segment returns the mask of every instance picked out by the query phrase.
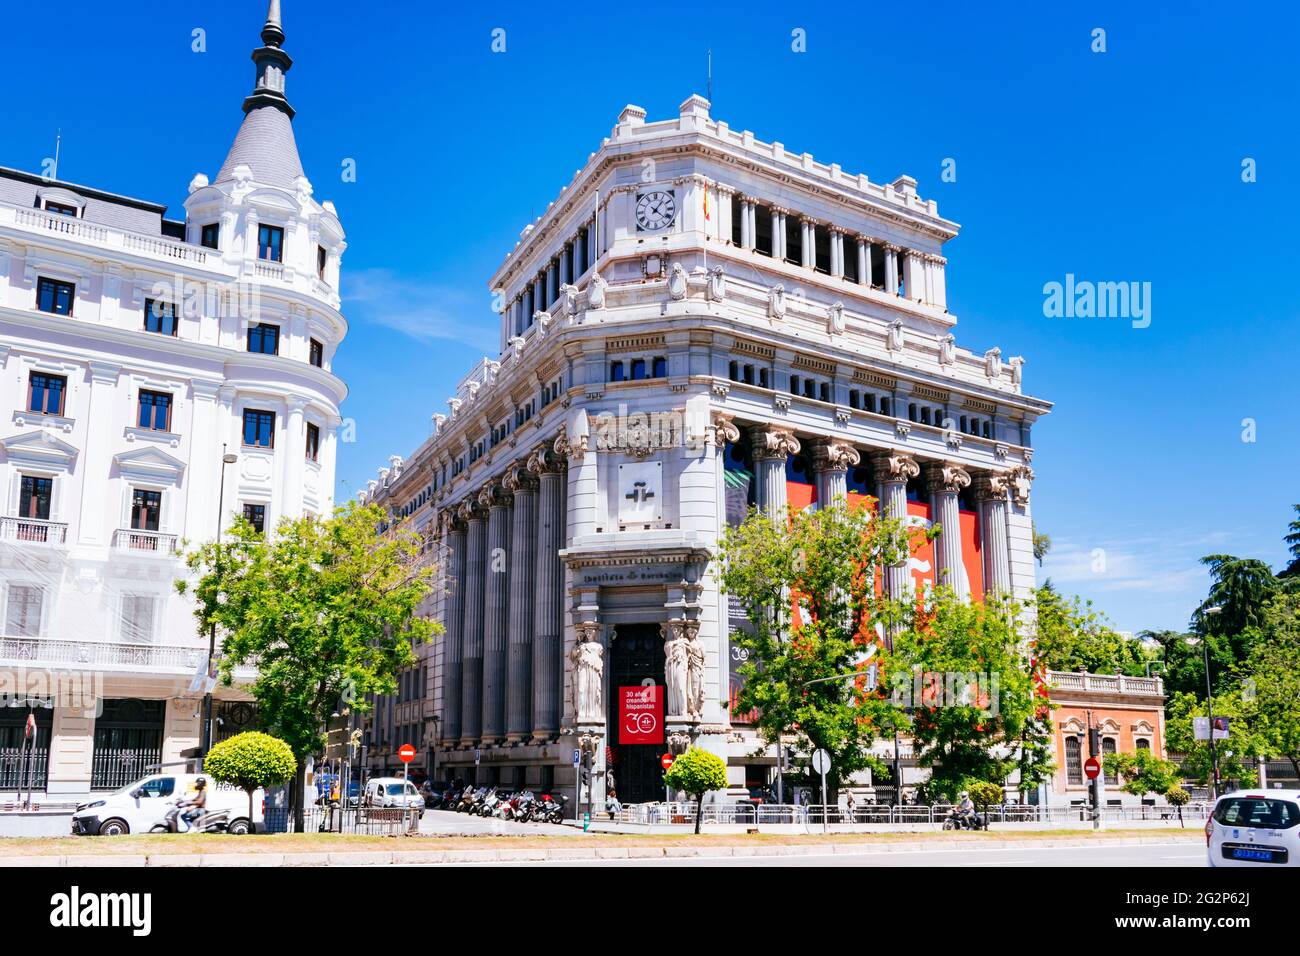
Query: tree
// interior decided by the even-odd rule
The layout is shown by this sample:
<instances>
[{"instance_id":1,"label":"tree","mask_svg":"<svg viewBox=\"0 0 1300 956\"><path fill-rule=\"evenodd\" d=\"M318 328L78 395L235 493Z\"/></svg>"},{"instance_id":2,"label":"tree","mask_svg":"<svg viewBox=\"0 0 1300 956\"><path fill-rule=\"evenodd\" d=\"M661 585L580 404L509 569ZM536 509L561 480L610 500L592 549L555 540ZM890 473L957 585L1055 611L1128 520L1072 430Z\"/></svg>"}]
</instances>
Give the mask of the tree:
<instances>
[{"instance_id":1,"label":"tree","mask_svg":"<svg viewBox=\"0 0 1300 956\"><path fill-rule=\"evenodd\" d=\"M1004 791L1000 785L985 780L971 780L966 788L980 813L984 815L986 822L986 828L991 824L988 813L988 807L1001 803L1004 799Z\"/></svg>"},{"instance_id":2,"label":"tree","mask_svg":"<svg viewBox=\"0 0 1300 956\"><path fill-rule=\"evenodd\" d=\"M1230 737L1215 740L1221 781L1239 781L1242 786L1254 785L1257 776L1250 760L1267 748L1255 731L1254 702L1243 700L1241 690L1237 689L1232 693L1216 693L1213 702L1214 716L1229 718ZM1183 778L1207 785L1211 776L1212 762L1208 741L1194 739L1194 718L1208 716L1205 701L1187 693L1177 693L1166 700L1166 746L1171 753L1184 755L1179 769Z\"/></svg>"},{"instance_id":3,"label":"tree","mask_svg":"<svg viewBox=\"0 0 1300 956\"><path fill-rule=\"evenodd\" d=\"M219 782L228 783L243 789L248 795L250 825L253 820L253 796L256 789L279 785L291 779L297 767L297 761L290 746L278 738L259 732L244 732L213 745L204 760L203 769Z\"/></svg>"},{"instance_id":4,"label":"tree","mask_svg":"<svg viewBox=\"0 0 1300 956\"><path fill-rule=\"evenodd\" d=\"M695 833L700 834L703 796L710 791L726 789L727 785L726 764L721 758L708 751L693 746L675 759L665 775L665 782L671 789L682 791L695 797L697 805L695 824Z\"/></svg>"},{"instance_id":5,"label":"tree","mask_svg":"<svg viewBox=\"0 0 1300 956\"><path fill-rule=\"evenodd\" d=\"M1141 632L1140 637L1159 646L1158 654L1164 665L1162 675L1166 694L1187 693L1204 700L1206 689L1204 651L1200 645L1189 644L1189 638L1195 639L1196 635L1168 630ZM1224 636L1211 634L1203 638L1207 642L1214 693L1229 690L1234 683L1232 673L1236 665L1228 639Z\"/></svg>"},{"instance_id":6,"label":"tree","mask_svg":"<svg viewBox=\"0 0 1300 956\"><path fill-rule=\"evenodd\" d=\"M887 655L887 636L903 626L910 609L876 590L879 568L906 560L913 533L900 520L882 517L875 509L837 503L812 511L800 511L771 518L753 510L741 525L727 529L722 540L721 578L724 590L743 606L752 628L732 633L731 641L748 653L739 671L746 680L738 702L739 709L756 711L757 730L767 744L777 743L782 735L797 730L807 738L810 749L826 749L833 759L828 781L833 791L841 778L870 765L882 769L869 753L879 730L893 726L897 714L884 693L881 663Z\"/></svg>"},{"instance_id":7,"label":"tree","mask_svg":"<svg viewBox=\"0 0 1300 956\"><path fill-rule=\"evenodd\" d=\"M1263 608L1280 587L1268 564L1256 559L1245 559L1220 554L1202 557L1201 562L1210 569L1212 584L1207 598L1192 615L1192 630L1200 635L1212 634L1226 636L1235 662L1245 661L1251 639L1263 622ZM1205 613L1210 607L1219 607L1220 611L1214 615Z\"/></svg>"},{"instance_id":8,"label":"tree","mask_svg":"<svg viewBox=\"0 0 1300 956\"><path fill-rule=\"evenodd\" d=\"M1037 532L1036 527L1031 524L1032 548L1034 557L1041 568L1044 559L1050 551L1052 544L1050 536L1046 534Z\"/></svg>"},{"instance_id":9,"label":"tree","mask_svg":"<svg viewBox=\"0 0 1300 956\"><path fill-rule=\"evenodd\" d=\"M1164 795L1178 784L1178 767L1176 763L1159 757L1149 749L1140 749L1133 752L1107 754L1103 756L1103 764L1108 775L1114 774L1123 779L1120 789L1126 793L1141 797L1149 793Z\"/></svg>"},{"instance_id":10,"label":"tree","mask_svg":"<svg viewBox=\"0 0 1300 956\"><path fill-rule=\"evenodd\" d=\"M283 520L272 535L263 536L244 520L237 521L224 542L204 544L186 558L196 582L192 586L196 602L195 614L201 634L214 624L224 636L220 666L221 680L230 685L236 665L254 664L259 674L249 689L257 701L263 726L290 745L298 762L295 784L295 830L301 831L306 758L323 748L323 731L332 712L341 705L365 709L368 695L395 692L398 672L415 661L414 646L441 632L440 626L420 616L420 603L430 593L433 568L421 558L420 537L399 527L385 528L386 513L377 506L352 503L325 520L311 516ZM184 593L192 585L178 580L177 589Z\"/></svg>"},{"instance_id":11,"label":"tree","mask_svg":"<svg viewBox=\"0 0 1300 956\"><path fill-rule=\"evenodd\" d=\"M1092 673L1145 676L1147 664L1155 658L1142 644L1113 630L1102 615L1094 610L1091 601L1083 602L1077 597L1068 599L1057 591L1049 579L1035 591L1036 645L1038 658L1048 670L1076 671L1081 668Z\"/></svg>"},{"instance_id":12,"label":"tree","mask_svg":"<svg viewBox=\"0 0 1300 956\"><path fill-rule=\"evenodd\" d=\"M1040 705L1023 647L1015 603L988 598L983 603L958 600L947 587L933 590L929 605L918 607L907 628L895 639L895 667L903 670L911 685L904 702L909 707L917 763L930 768L929 793L951 799L977 779L1000 786L1017 766L1017 742L1033 735ZM1049 764L1037 767L1039 773L1049 772Z\"/></svg>"},{"instance_id":13,"label":"tree","mask_svg":"<svg viewBox=\"0 0 1300 956\"><path fill-rule=\"evenodd\" d=\"M1277 596L1264 610L1264 624L1246 662L1247 686L1253 691L1255 722L1266 755L1286 757L1300 776L1300 593L1285 593Z\"/></svg>"},{"instance_id":14,"label":"tree","mask_svg":"<svg viewBox=\"0 0 1300 956\"><path fill-rule=\"evenodd\" d=\"M1288 524L1288 533L1283 537L1287 544L1291 558L1289 565L1279 576L1294 580L1300 577L1300 504L1294 504L1293 508L1297 516Z\"/></svg>"},{"instance_id":15,"label":"tree","mask_svg":"<svg viewBox=\"0 0 1300 956\"><path fill-rule=\"evenodd\" d=\"M1166 798L1169 803L1177 808L1180 826L1185 826L1183 819L1183 807L1187 805L1190 801L1190 793L1185 789L1180 786L1174 786L1165 793Z\"/></svg>"}]
</instances>

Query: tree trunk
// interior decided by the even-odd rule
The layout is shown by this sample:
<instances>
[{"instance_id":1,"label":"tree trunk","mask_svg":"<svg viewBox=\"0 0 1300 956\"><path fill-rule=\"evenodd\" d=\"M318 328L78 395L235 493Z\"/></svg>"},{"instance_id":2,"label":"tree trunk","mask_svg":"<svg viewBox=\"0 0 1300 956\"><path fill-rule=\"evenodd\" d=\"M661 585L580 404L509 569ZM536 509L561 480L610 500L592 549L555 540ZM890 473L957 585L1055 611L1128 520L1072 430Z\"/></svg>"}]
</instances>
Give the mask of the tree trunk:
<instances>
[{"instance_id":1,"label":"tree trunk","mask_svg":"<svg viewBox=\"0 0 1300 956\"><path fill-rule=\"evenodd\" d=\"M702 805L704 793L697 794L697 810L694 833L699 836L702 817Z\"/></svg>"},{"instance_id":2,"label":"tree trunk","mask_svg":"<svg viewBox=\"0 0 1300 956\"><path fill-rule=\"evenodd\" d=\"M306 768L304 759L298 761L297 769L291 790L291 800L293 811L293 833L305 833L304 811L305 787L305 778Z\"/></svg>"}]
</instances>

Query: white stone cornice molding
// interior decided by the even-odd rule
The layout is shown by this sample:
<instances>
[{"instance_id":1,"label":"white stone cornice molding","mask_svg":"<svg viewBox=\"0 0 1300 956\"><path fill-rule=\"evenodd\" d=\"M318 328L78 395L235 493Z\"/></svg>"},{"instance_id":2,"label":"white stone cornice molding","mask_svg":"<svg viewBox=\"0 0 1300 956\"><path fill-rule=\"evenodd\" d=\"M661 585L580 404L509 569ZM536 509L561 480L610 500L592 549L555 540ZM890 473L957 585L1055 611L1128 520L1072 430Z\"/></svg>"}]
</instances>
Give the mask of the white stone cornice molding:
<instances>
[{"instance_id":1,"label":"white stone cornice molding","mask_svg":"<svg viewBox=\"0 0 1300 956\"><path fill-rule=\"evenodd\" d=\"M957 494L970 486L972 480L970 474L959 465L953 462L943 462L929 465L926 480L927 491L932 494L944 493Z\"/></svg>"},{"instance_id":2,"label":"white stone cornice molding","mask_svg":"<svg viewBox=\"0 0 1300 956\"><path fill-rule=\"evenodd\" d=\"M772 426L757 426L750 431L752 453L757 460L784 459L791 455L798 454L802 445L791 430Z\"/></svg>"},{"instance_id":3,"label":"white stone cornice molding","mask_svg":"<svg viewBox=\"0 0 1300 956\"><path fill-rule=\"evenodd\" d=\"M914 458L901 452L894 452L872 455L872 461L875 480L879 482L896 482L905 483L918 477L921 472L920 466Z\"/></svg>"},{"instance_id":4,"label":"white stone cornice molding","mask_svg":"<svg viewBox=\"0 0 1300 956\"><path fill-rule=\"evenodd\" d=\"M682 265L678 262L674 262L671 267L668 282L668 291L670 298L674 301L680 301L686 298L688 289L687 275Z\"/></svg>"},{"instance_id":5,"label":"white stone cornice molding","mask_svg":"<svg viewBox=\"0 0 1300 956\"><path fill-rule=\"evenodd\" d=\"M1019 465L1012 468L1008 473L1009 482L1013 498L1016 504L1023 506L1029 504L1031 484L1034 478L1034 471L1027 465Z\"/></svg>"},{"instance_id":6,"label":"white stone cornice molding","mask_svg":"<svg viewBox=\"0 0 1300 956\"><path fill-rule=\"evenodd\" d=\"M827 440L814 443L812 447L814 471L820 472L829 471L845 471L849 468L858 465L861 460L861 455L851 444L837 440Z\"/></svg>"}]
</instances>

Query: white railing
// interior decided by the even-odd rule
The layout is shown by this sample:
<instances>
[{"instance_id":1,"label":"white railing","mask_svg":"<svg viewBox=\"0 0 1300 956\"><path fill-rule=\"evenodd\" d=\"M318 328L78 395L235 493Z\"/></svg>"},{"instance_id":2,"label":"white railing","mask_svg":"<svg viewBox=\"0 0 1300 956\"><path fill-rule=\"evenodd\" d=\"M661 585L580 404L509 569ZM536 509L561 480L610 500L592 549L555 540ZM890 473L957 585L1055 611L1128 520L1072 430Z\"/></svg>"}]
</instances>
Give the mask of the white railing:
<instances>
[{"instance_id":1,"label":"white railing","mask_svg":"<svg viewBox=\"0 0 1300 956\"><path fill-rule=\"evenodd\" d=\"M0 517L0 540L53 545L62 545L66 542L68 524L38 519L7 517Z\"/></svg>"},{"instance_id":2,"label":"white railing","mask_svg":"<svg viewBox=\"0 0 1300 956\"><path fill-rule=\"evenodd\" d=\"M255 263L255 275L262 278L283 279L284 275L284 267L282 263L268 260L257 260Z\"/></svg>"},{"instance_id":3,"label":"white railing","mask_svg":"<svg viewBox=\"0 0 1300 956\"><path fill-rule=\"evenodd\" d=\"M132 529L119 529L114 532L112 546L114 550L127 551L134 553L152 553L169 556L175 554L178 538L177 534L170 534Z\"/></svg>"},{"instance_id":4,"label":"white railing","mask_svg":"<svg viewBox=\"0 0 1300 956\"><path fill-rule=\"evenodd\" d=\"M941 826L953 808L949 805L914 805L858 804L851 813L843 806L768 804L736 803L706 803L703 807L702 824L761 826L783 824L808 825L857 825L864 824ZM1084 806L1039 806L1020 804L990 806L987 811L991 823L1038 823L1056 825L1093 822L1091 810ZM624 806L616 818L617 822L642 825L695 824L696 804L689 802L661 802ZM1107 806L1102 811L1103 822L1114 824L1146 821L1179 823L1179 814L1175 806ZM1195 803L1183 807L1182 820L1186 823L1204 823L1211 807L1206 803ZM592 816L595 821L608 820L608 815L597 811Z\"/></svg>"},{"instance_id":5,"label":"white railing","mask_svg":"<svg viewBox=\"0 0 1300 956\"><path fill-rule=\"evenodd\" d=\"M162 257L193 262L200 265L206 263L207 249L165 239L127 233L124 237L124 248L136 251L143 251Z\"/></svg>"},{"instance_id":6,"label":"white railing","mask_svg":"<svg viewBox=\"0 0 1300 956\"><path fill-rule=\"evenodd\" d=\"M17 208L15 220L18 224L76 238L97 242L106 242L108 237L108 228L73 217L51 213L42 210Z\"/></svg>"},{"instance_id":7,"label":"white railing","mask_svg":"<svg viewBox=\"0 0 1300 956\"><path fill-rule=\"evenodd\" d=\"M1087 691L1110 694L1126 694L1159 695L1164 692L1161 677L1133 677L1121 675L1105 675L1080 672L1071 672L1049 671L1047 678L1049 685L1059 690Z\"/></svg>"},{"instance_id":8,"label":"white railing","mask_svg":"<svg viewBox=\"0 0 1300 956\"><path fill-rule=\"evenodd\" d=\"M192 675L206 659L207 647L194 646L108 642L77 641L20 637L0 637L0 662L10 665L15 664L85 669L118 670ZM256 673L254 668L236 668L236 679L242 681L252 680Z\"/></svg>"}]
</instances>

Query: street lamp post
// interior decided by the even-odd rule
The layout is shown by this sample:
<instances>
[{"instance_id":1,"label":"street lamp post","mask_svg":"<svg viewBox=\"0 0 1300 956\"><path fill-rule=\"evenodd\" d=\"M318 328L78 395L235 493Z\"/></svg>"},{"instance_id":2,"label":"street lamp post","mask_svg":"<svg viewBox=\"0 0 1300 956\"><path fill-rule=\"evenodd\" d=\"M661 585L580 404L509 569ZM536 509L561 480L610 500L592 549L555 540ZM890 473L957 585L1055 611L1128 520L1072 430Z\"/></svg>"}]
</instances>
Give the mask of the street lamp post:
<instances>
[{"instance_id":1,"label":"street lamp post","mask_svg":"<svg viewBox=\"0 0 1300 956\"><path fill-rule=\"evenodd\" d=\"M1207 696L1207 712L1209 745L1212 765L1209 787L1211 805L1217 800L1219 773L1215 735L1210 665L1208 654L1208 632L1198 639L1202 646ZM1222 606L1212 606L1204 609L1203 613L1204 617L1213 617L1222 613Z\"/></svg>"},{"instance_id":2,"label":"street lamp post","mask_svg":"<svg viewBox=\"0 0 1300 956\"><path fill-rule=\"evenodd\" d=\"M201 757L205 758L212 745L212 720L213 698L212 690L206 687L206 683L210 680L213 659L215 655L216 624L214 620L210 625L209 645L207 657L207 667L205 674L205 693ZM221 463L216 529L217 559L219 563L222 534L222 522L224 514L224 477L226 466L237 461L237 455L227 452L227 445L223 442L223 453Z\"/></svg>"}]
</instances>

